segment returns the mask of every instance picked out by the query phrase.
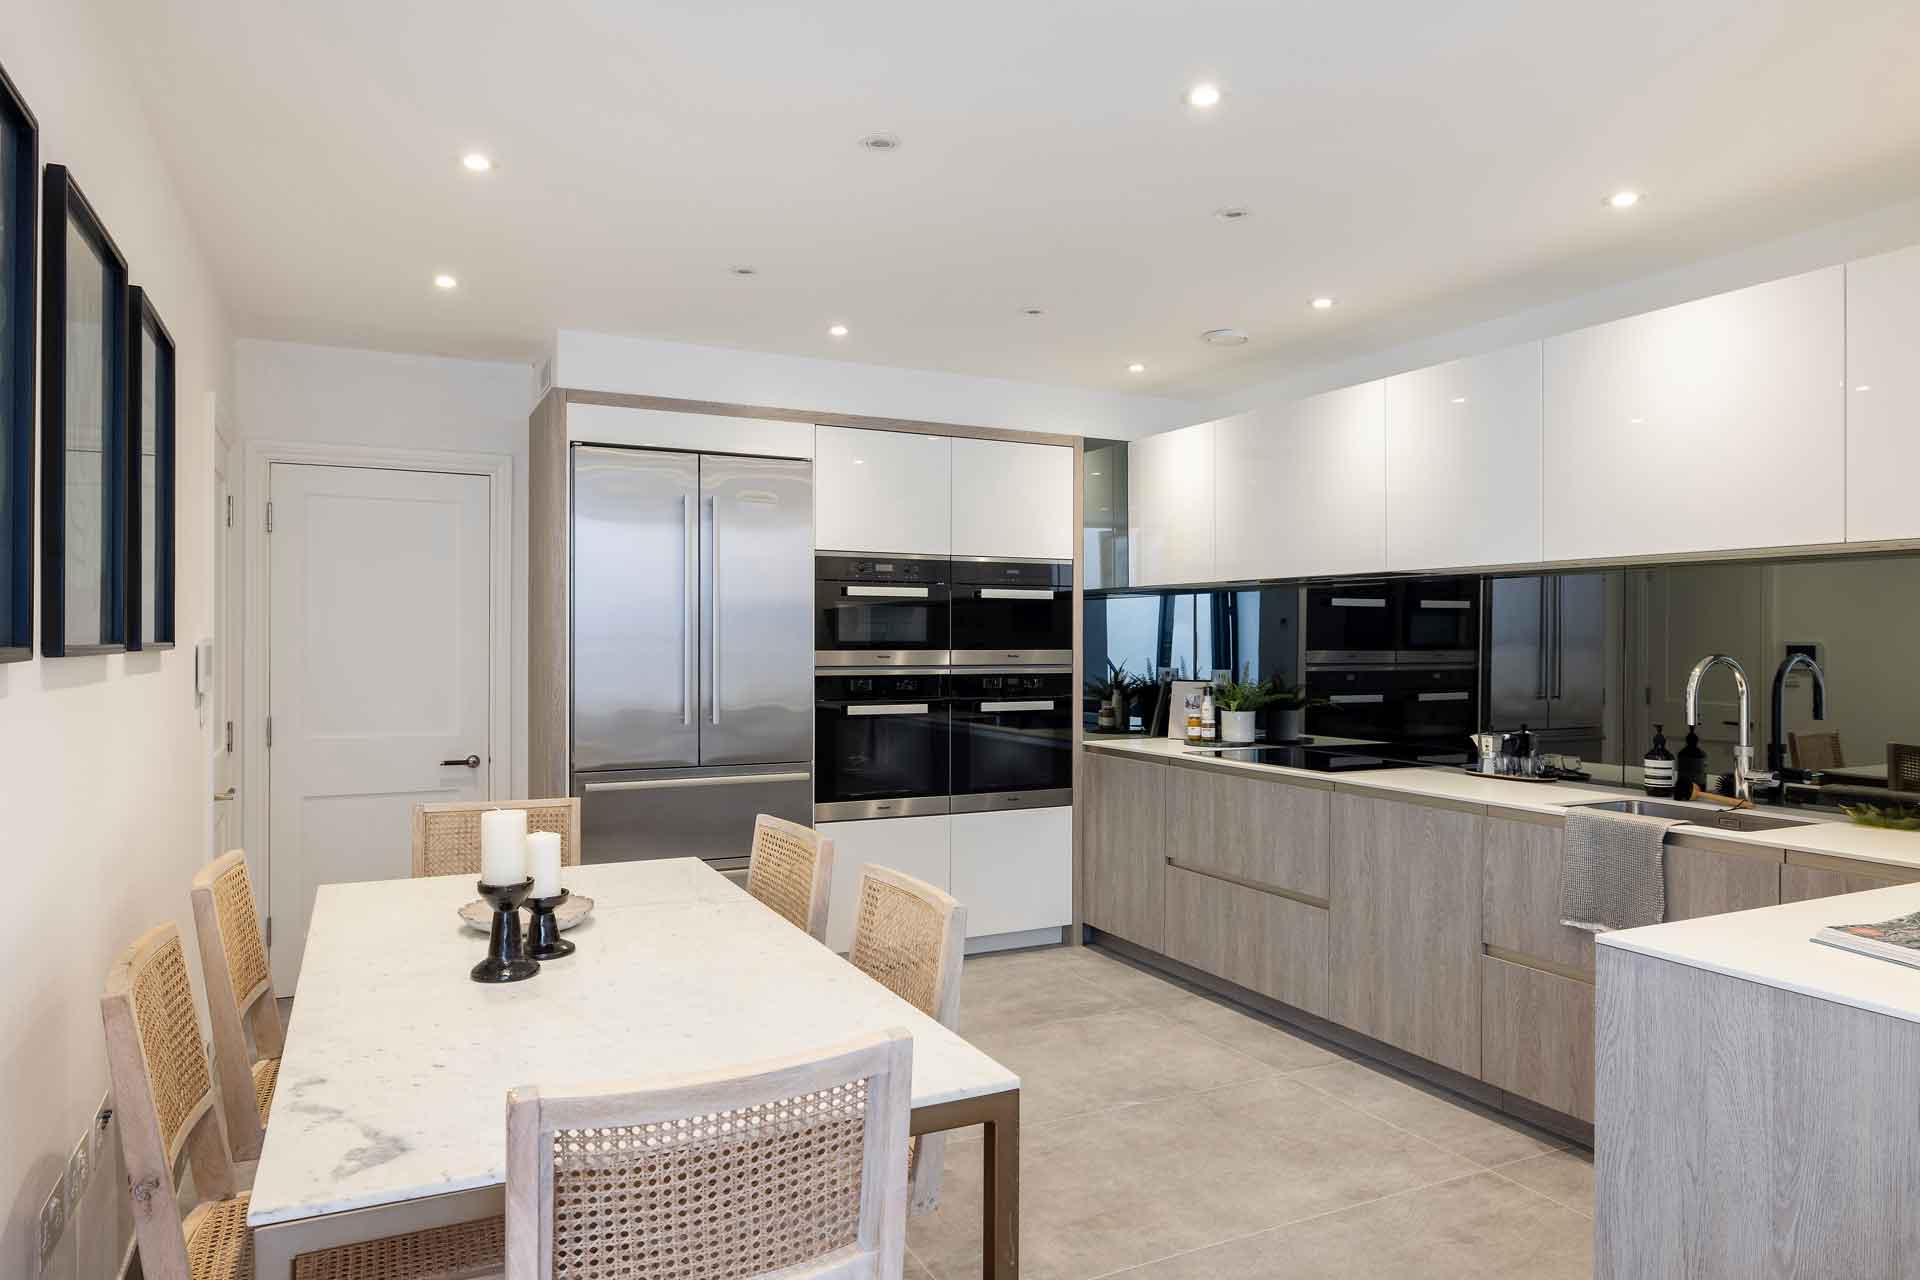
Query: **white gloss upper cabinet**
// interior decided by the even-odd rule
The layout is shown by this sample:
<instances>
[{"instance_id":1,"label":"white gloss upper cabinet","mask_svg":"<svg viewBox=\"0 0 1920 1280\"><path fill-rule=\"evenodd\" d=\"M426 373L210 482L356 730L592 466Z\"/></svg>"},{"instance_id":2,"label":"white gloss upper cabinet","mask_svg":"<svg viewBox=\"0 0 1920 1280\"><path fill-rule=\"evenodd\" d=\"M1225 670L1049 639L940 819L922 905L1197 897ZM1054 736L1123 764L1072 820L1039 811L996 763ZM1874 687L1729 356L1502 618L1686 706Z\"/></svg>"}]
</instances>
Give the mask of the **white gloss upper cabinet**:
<instances>
[{"instance_id":1,"label":"white gloss upper cabinet","mask_svg":"<svg viewBox=\"0 0 1920 1280\"><path fill-rule=\"evenodd\" d=\"M915 433L822 426L815 429L815 545L818 550L951 555L952 452L949 438Z\"/></svg>"},{"instance_id":2,"label":"white gloss upper cabinet","mask_svg":"<svg viewBox=\"0 0 1920 1280\"><path fill-rule=\"evenodd\" d=\"M1139 438L1129 443L1128 475L1130 584L1136 586L1201 583L1215 579L1213 525L1215 422Z\"/></svg>"},{"instance_id":3,"label":"white gloss upper cabinet","mask_svg":"<svg viewBox=\"0 0 1920 1280\"><path fill-rule=\"evenodd\" d=\"M1914 476L1920 473L1920 246L1848 264L1846 268L1847 348L1847 540L1852 541L1920 538L1920 504L1914 498Z\"/></svg>"},{"instance_id":4,"label":"white gloss upper cabinet","mask_svg":"<svg viewBox=\"0 0 1920 1280\"><path fill-rule=\"evenodd\" d=\"M1541 560L1542 343L1535 342L1391 377L1385 389L1387 569L1405 571L1526 563Z\"/></svg>"},{"instance_id":5,"label":"white gloss upper cabinet","mask_svg":"<svg viewBox=\"0 0 1920 1280\"><path fill-rule=\"evenodd\" d=\"M955 437L952 442L952 554L1014 560L1071 560L1074 554L1073 489L1074 451L1071 447Z\"/></svg>"},{"instance_id":6,"label":"white gloss upper cabinet","mask_svg":"<svg viewBox=\"0 0 1920 1280\"><path fill-rule=\"evenodd\" d=\"M1846 534L1845 322L1844 268L1833 267L1551 338L1545 342L1544 554L1549 561L1839 542Z\"/></svg>"},{"instance_id":7,"label":"white gloss upper cabinet","mask_svg":"<svg viewBox=\"0 0 1920 1280\"><path fill-rule=\"evenodd\" d=\"M1377 380L1219 421L1214 453L1214 538L1216 578L1224 580L1377 572L1386 568L1385 384Z\"/></svg>"}]
</instances>

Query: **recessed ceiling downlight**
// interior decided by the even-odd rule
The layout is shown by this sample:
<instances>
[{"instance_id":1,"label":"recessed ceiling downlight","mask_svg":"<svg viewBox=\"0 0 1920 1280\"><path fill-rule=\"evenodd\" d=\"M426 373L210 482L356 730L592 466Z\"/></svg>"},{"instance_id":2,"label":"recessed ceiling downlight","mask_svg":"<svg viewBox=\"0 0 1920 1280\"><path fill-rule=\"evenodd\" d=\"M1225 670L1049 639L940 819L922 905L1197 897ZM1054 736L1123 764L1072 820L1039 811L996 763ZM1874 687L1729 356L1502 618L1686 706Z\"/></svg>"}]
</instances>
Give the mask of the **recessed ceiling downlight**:
<instances>
[{"instance_id":1,"label":"recessed ceiling downlight","mask_svg":"<svg viewBox=\"0 0 1920 1280\"><path fill-rule=\"evenodd\" d=\"M888 133L874 133L862 137L859 141L859 145L868 150L878 152L892 152L898 150L902 144L901 139L896 135Z\"/></svg>"},{"instance_id":2,"label":"recessed ceiling downlight","mask_svg":"<svg viewBox=\"0 0 1920 1280\"><path fill-rule=\"evenodd\" d=\"M1335 305L1334 300L1330 297L1323 296L1312 299L1310 304L1313 309L1323 311L1329 310Z\"/></svg>"},{"instance_id":3,"label":"recessed ceiling downlight","mask_svg":"<svg viewBox=\"0 0 1920 1280\"><path fill-rule=\"evenodd\" d=\"M1131 374L1140 374L1146 371L1145 363L1135 362L1127 365L1127 371ZM1096 476L1100 473L1094 473Z\"/></svg>"},{"instance_id":4,"label":"recessed ceiling downlight","mask_svg":"<svg viewBox=\"0 0 1920 1280\"><path fill-rule=\"evenodd\" d=\"M1217 85L1209 82L1203 82L1190 87L1185 100L1189 106L1204 109L1215 107L1221 100L1221 91Z\"/></svg>"},{"instance_id":5,"label":"recessed ceiling downlight","mask_svg":"<svg viewBox=\"0 0 1920 1280\"><path fill-rule=\"evenodd\" d=\"M1639 192L1632 190L1620 190L1609 196L1606 202L1610 207L1619 210L1629 209L1634 207L1640 202L1641 196Z\"/></svg>"},{"instance_id":6,"label":"recessed ceiling downlight","mask_svg":"<svg viewBox=\"0 0 1920 1280\"><path fill-rule=\"evenodd\" d=\"M435 276L433 280L435 287L441 290L452 290L458 287L458 279L450 273L440 273Z\"/></svg>"},{"instance_id":7,"label":"recessed ceiling downlight","mask_svg":"<svg viewBox=\"0 0 1920 1280\"><path fill-rule=\"evenodd\" d=\"M829 326L828 331L829 335L835 338L843 338L847 336L849 332L848 327L843 324L837 323Z\"/></svg>"},{"instance_id":8,"label":"recessed ceiling downlight","mask_svg":"<svg viewBox=\"0 0 1920 1280\"><path fill-rule=\"evenodd\" d=\"M1205 331L1201 336L1201 340L1211 345L1220 346L1236 346L1245 345L1249 340L1249 336L1245 331L1234 328L1221 328Z\"/></svg>"},{"instance_id":9,"label":"recessed ceiling downlight","mask_svg":"<svg viewBox=\"0 0 1920 1280\"><path fill-rule=\"evenodd\" d=\"M462 155L462 165L467 171L475 173L486 173L493 169L493 162L490 156L483 152L473 151Z\"/></svg>"}]
</instances>

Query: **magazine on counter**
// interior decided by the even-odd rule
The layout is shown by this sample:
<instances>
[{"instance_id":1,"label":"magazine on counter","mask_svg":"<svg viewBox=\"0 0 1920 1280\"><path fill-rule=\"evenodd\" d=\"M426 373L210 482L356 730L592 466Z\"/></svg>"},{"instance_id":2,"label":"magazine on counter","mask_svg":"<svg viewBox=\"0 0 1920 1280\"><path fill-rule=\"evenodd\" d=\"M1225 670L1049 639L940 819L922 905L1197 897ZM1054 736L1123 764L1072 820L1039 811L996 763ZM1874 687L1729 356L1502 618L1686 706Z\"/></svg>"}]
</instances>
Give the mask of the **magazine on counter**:
<instances>
[{"instance_id":1,"label":"magazine on counter","mask_svg":"<svg viewBox=\"0 0 1920 1280\"><path fill-rule=\"evenodd\" d=\"M1914 967L1920 967L1920 911L1878 923L1831 926L1823 929L1812 938L1814 942Z\"/></svg>"}]
</instances>

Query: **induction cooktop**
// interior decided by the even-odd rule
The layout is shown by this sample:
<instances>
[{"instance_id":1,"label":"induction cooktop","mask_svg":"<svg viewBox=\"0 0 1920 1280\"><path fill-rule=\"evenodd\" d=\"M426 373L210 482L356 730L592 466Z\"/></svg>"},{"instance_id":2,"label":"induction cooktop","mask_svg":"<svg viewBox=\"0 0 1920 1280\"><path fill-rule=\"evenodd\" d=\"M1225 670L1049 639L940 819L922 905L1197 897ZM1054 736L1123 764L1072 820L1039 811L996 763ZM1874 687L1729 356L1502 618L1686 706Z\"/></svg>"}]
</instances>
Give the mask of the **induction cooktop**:
<instances>
[{"instance_id":1,"label":"induction cooktop","mask_svg":"<svg viewBox=\"0 0 1920 1280\"><path fill-rule=\"evenodd\" d=\"M1333 744L1311 744L1257 746L1238 748L1205 748L1188 752L1231 761L1331 773L1338 772L1457 765L1466 762L1467 754L1454 748L1385 743Z\"/></svg>"}]
</instances>

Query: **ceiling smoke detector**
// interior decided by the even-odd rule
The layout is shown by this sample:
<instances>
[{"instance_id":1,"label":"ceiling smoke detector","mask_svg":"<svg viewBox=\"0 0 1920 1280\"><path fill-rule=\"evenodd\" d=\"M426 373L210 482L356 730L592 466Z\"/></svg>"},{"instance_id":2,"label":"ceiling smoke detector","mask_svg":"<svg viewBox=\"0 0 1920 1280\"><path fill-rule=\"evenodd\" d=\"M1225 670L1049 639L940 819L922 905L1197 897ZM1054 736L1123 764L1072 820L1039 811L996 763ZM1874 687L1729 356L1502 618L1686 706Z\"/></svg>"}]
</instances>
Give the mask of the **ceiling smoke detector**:
<instances>
[{"instance_id":1,"label":"ceiling smoke detector","mask_svg":"<svg viewBox=\"0 0 1920 1280\"><path fill-rule=\"evenodd\" d=\"M902 147L901 139L896 135L885 133L874 133L860 138L859 143L863 148L877 152L892 152Z\"/></svg>"},{"instance_id":2,"label":"ceiling smoke detector","mask_svg":"<svg viewBox=\"0 0 1920 1280\"><path fill-rule=\"evenodd\" d=\"M1242 220L1250 216L1252 210L1241 206L1227 206L1215 210L1214 215L1217 219L1229 222Z\"/></svg>"},{"instance_id":3,"label":"ceiling smoke detector","mask_svg":"<svg viewBox=\"0 0 1920 1280\"><path fill-rule=\"evenodd\" d=\"M1206 331L1200 335L1202 341L1211 345L1228 347L1244 345L1249 341L1249 335L1243 330L1232 328L1220 328Z\"/></svg>"},{"instance_id":4,"label":"ceiling smoke detector","mask_svg":"<svg viewBox=\"0 0 1920 1280\"><path fill-rule=\"evenodd\" d=\"M1044 308L1037 306L1031 306L1022 308L1021 312L1024 316L1036 318L1044 316L1046 313Z\"/></svg>"}]
</instances>

